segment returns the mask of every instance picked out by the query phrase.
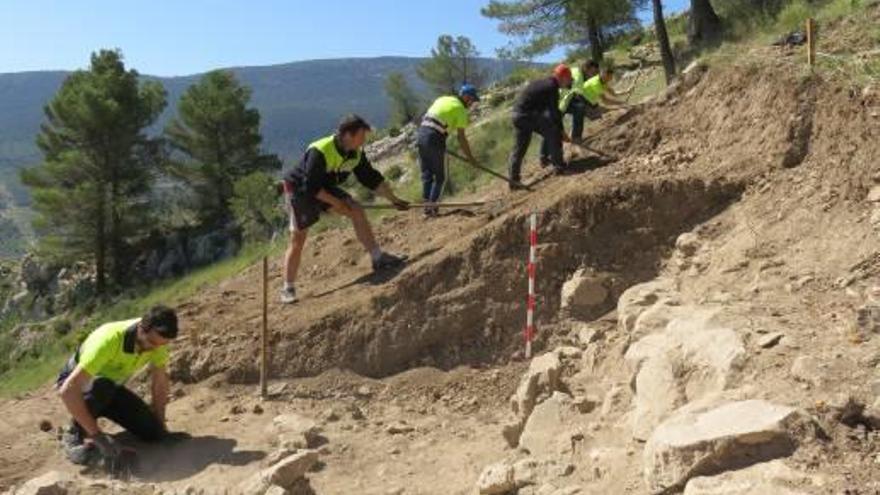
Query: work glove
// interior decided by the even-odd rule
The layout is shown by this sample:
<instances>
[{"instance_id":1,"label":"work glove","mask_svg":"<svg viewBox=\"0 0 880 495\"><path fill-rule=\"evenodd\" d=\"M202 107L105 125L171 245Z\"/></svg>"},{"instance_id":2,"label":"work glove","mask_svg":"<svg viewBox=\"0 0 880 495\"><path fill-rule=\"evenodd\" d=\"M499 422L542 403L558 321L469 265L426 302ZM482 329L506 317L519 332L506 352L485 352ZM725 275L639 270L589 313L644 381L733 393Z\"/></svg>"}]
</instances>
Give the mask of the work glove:
<instances>
[{"instance_id":1,"label":"work glove","mask_svg":"<svg viewBox=\"0 0 880 495\"><path fill-rule=\"evenodd\" d=\"M395 197L392 201L392 203L398 211L405 211L409 209L409 202L406 201L402 199Z\"/></svg>"},{"instance_id":2,"label":"work glove","mask_svg":"<svg viewBox=\"0 0 880 495\"><path fill-rule=\"evenodd\" d=\"M113 438L103 433L99 433L92 438L95 447L96 446L103 458L114 461L120 457L122 451L121 447L117 444Z\"/></svg>"}]
</instances>

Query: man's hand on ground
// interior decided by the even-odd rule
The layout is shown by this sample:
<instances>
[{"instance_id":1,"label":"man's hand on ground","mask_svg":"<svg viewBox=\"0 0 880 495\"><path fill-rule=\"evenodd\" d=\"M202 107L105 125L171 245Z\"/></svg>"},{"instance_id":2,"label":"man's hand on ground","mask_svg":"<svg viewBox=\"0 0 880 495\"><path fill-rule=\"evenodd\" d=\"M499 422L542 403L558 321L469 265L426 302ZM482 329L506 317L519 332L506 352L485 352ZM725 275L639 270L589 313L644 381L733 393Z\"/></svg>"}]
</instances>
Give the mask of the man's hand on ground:
<instances>
[{"instance_id":1,"label":"man's hand on ground","mask_svg":"<svg viewBox=\"0 0 880 495\"><path fill-rule=\"evenodd\" d=\"M92 437L92 441L104 459L114 462L120 457L122 451L121 447L117 444L113 438L103 433L99 433Z\"/></svg>"}]
</instances>

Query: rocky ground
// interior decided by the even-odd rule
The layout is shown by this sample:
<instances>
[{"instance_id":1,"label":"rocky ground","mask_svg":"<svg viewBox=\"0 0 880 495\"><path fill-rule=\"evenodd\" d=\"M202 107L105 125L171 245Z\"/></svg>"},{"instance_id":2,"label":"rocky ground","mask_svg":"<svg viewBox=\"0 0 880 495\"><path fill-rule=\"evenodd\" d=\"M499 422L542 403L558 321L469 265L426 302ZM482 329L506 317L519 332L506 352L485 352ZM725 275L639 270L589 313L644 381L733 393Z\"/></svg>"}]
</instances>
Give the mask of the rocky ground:
<instances>
[{"instance_id":1,"label":"rocky ground","mask_svg":"<svg viewBox=\"0 0 880 495\"><path fill-rule=\"evenodd\" d=\"M690 67L680 83L656 100L604 118L585 149L570 148L574 175L548 178L530 169L537 191L508 194L501 184L479 192L490 203L474 215L457 211L427 223L415 212L387 218L377 227L384 245L410 255L411 263L402 272L379 279L368 275L367 260L348 231L329 231L310 240L303 269L303 301L291 307L270 303L270 325L273 331L271 399L257 399L260 270L256 266L179 306L187 333L175 347L171 428L192 433L193 439L167 448L139 446L139 463L125 482L73 470L61 460L53 429L64 424L64 414L49 388L0 404L0 488L18 487L11 493L62 493L577 494L880 494L880 223L880 90L875 86L853 87L807 73L790 57L773 49L758 49L732 67ZM522 360L527 216L539 212L538 335L535 359Z\"/></svg>"}]
</instances>

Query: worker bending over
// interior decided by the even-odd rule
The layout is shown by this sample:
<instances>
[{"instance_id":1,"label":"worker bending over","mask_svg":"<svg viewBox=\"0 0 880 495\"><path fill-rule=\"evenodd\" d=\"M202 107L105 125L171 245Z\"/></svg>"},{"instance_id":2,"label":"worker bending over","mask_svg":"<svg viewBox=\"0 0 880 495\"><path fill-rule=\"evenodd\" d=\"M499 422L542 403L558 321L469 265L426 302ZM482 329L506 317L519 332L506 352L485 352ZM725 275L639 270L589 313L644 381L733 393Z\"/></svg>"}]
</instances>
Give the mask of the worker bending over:
<instances>
[{"instance_id":1,"label":"worker bending over","mask_svg":"<svg viewBox=\"0 0 880 495\"><path fill-rule=\"evenodd\" d=\"M446 141L449 134L455 131L461 149L467 159L473 163L475 162L465 131L469 124L468 108L480 100L476 88L468 83L461 86L458 96L442 96L436 99L426 112L419 127L417 140L423 189L423 200L429 204L424 211L426 218L437 217L438 208L432 205L439 201L445 184L445 167Z\"/></svg>"},{"instance_id":2,"label":"worker bending over","mask_svg":"<svg viewBox=\"0 0 880 495\"><path fill-rule=\"evenodd\" d=\"M373 167L362 149L371 128L363 118L351 114L341 121L335 133L310 144L298 165L284 175L284 190L289 213L290 243L285 255L284 285L281 290L281 302L287 304L297 301L295 282L309 228L318 221L322 213L327 211L347 217L351 220L358 239L370 256L373 270L377 271L402 265L404 258L384 252L377 243L363 208L345 191L339 187L353 173L361 184L387 199L400 210L406 210L410 204L396 196L380 172Z\"/></svg>"},{"instance_id":3,"label":"worker bending over","mask_svg":"<svg viewBox=\"0 0 880 495\"><path fill-rule=\"evenodd\" d=\"M541 153L542 162L552 165L556 173L564 173L565 165L563 159L562 142L570 140L566 134L562 125L562 115L559 108L560 88L570 88L572 83L571 71L566 65L560 64L555 68L551 77L532 81L518 96L513 109L513 123L515 131L515 143L509 159L509 177L512 182L519 182L521 177L521 165L534 133L540 134L543 138ZM511 182L511 190L520 189L523 187Z\"/></svg>"}]
</instances>

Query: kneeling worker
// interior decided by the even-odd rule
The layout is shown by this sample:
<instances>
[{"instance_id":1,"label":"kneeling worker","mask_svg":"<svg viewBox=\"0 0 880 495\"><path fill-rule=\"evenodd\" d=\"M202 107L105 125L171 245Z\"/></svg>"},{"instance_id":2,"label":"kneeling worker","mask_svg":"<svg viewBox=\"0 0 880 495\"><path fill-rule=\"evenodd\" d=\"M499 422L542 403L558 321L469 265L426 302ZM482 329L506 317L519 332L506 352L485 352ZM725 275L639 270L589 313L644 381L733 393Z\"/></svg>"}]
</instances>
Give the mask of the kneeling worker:
<instances>
[{"instance_id":1,"label":"kneeling worker","mask_svg":"<svg viewBox=\"0 0 880 495\"><path fill-rule=\"evenodd\" d=\"M469 125L468 108L479 100L476 88L469 84L464 84L460 89L458 96L442 96L435 100L424 116L418 131L418 147L423 187L423 200L427 203L438 203L445 183L445 167L446 140L450 132L456 131L459 144L466 158L473 163L475 163L464 129ZM428 205L425 209L425 217L436 217L439 209Z\"/></svg>"},{"instance_id":2,"label":"kneeling worker","mask_svg":"<svg viewBox=\"0 0 880 495\"><path fill-rule=\"evenodd\" d=\"M178 335L178 323L176 313L163 305L151 308L142 318L104 324L90 334L66 364L58 378L60 396L72 419L71 426L64 436L65 452L69 460L77 464L89 464L97 450L111 469L120 459L122 451L113 438L103 433L97 424L97 418L104 417L119 425L140 440L149 442L161 440L166 434L165 413L169 390L169 380L166 368L168 357L167 344ZM150 366L152 403L149 407L142 399L123 385L138 370Z\"/></svg>"},{"instance_id":3,"label":"kneeling worker","mask_svg":"<svg viewBox=\"0 0 880 495\"><path fill-rule=\"evenodd\" d=\"M603 107L608 108L620 107L626 105L624 101L617 98L622 95L631 93L634 88L628 90L621 93L616 92L611 86L614 74L613 68L605 68L601 73L590 78L583 84L583 94L587 104L586 110L585 114L592 120L596 120L600 118L603 112Z\"/></svg>"},{"instance_id":4,"label":"kneeling worker","mask_svg":"<svg viewBox=\"0 0 880 495\"><path fill-rule=\"evenodd\" d=\"M571 88L567 89L560 88L560 104L559 108L563 115L568 114L572 114L572 129L570 137L573 143L580 143L583 136L584 119L587 112L588 103L585 98L583 92L585 82L599 73L599 66L594 60L590 60L579 67L571 67L572 79ZM541 158L547 161L547 156Z\"/></svg>"},{"instance_id":5,"label":"kneeling worker","mask_svg":"<svg viewBox=\"0 0 880 495\"><path fill-rule=\"evenodd\" d=\"M294 285L309 227L315 224L323 212L328 211L348 217L352 223L358 239L371 256L373 270L377 271L402 265L405 259L382 251L375 239L369 222L363 209L349 194L339 187L353 173L361 184L384 197L400 210L406 210L410 204L396 196L380 172L374 169L362 149L371 128L365 120L355 114L344 118L333 135L317 140L309 145L300 163L284 175L284 190L290 216L290 241L285 256L285 281L281 293L281 303L294 303L297 299Z\"/></svg>"}]
</instances>

